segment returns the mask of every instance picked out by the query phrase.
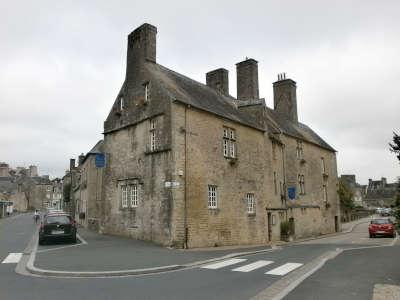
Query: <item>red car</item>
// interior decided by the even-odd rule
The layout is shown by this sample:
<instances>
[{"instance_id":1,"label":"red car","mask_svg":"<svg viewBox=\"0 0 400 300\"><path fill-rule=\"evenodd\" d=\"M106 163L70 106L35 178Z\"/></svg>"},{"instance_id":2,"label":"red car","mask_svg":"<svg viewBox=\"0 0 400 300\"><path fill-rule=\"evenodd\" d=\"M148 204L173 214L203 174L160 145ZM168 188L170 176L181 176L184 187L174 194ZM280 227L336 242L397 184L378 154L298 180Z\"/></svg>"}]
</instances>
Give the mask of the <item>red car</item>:
<instances>
[{"instance_id":1,"label":"red car","mask_svg":"<svg viewBox=\"0 0 400 300\"><path fill-rule=\"evenodd\" d=\"M394 225L391 220L387 219L376 219L372 220L369 226L369 237L372 238L376 237L377 235L388 236L394 238L396 235L396 233Z\"/></svg>"}]
</instances>

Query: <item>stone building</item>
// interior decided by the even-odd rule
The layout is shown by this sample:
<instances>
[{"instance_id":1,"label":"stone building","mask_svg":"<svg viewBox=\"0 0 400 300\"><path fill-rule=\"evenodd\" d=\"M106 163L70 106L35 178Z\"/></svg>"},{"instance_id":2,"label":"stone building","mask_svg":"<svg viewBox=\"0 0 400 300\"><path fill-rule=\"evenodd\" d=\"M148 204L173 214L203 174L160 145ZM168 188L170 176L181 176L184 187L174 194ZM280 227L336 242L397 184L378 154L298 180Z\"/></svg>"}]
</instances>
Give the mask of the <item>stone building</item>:
<instances>
[{"instance_id":1,"label":"stone building","mask_svg":"<svg viewBox=\"0 0 400 300\"><path fill-rule=\"evenodd\" d=\"M103 173L102 168L96 167L95 160L97 154L101 154L103 142L101 139L86 155L82 154L79 158L79 162L78 166L79 172L79 176L75 186L73 189L75 191L76 207L76 213L77 219L81 225L90 229L98 231L101 217L102 207L102 183Z\"/></svg>"},{"instance_id":2,"label":"stone building","mask_svg":"<svg viewBox=\"0 0 400 300\"><path fill-rule=\"evenodd\" d=\"M159 64L156 60L156 27L144 23L128 36L126 77L104 124L103 151L107 157L103 176L102 195L104 203L99 231L106 233L124 235L139 239L151 240L164 245L195 247L241 244L259 244L281 239L280 224L287 223L294 238L304 237L334 232L340 229L340 216L337 192L337 171L335 150L306 125L298 121L296 89L296 82L281 74L273 85L274 93L274 109L267 107L264 100L259 98L258 77L258 62L253 58L237 63L237 98L230 96L228 71L222 68L206 73L206 86Z\"/></svg>"},{"instance_id":3,"label":"stone building","mask_svg":"<svg viewBox=\"0 0 400 300\"><path fill-rule=\"evenodd\" d=\"M397 183L388 183L386 178L382 177L381 180L375 180L369 179L365 200L366 204L370 207L389 207L394 204L396 198L397 188Z\"/></svg>"},{"instance_id":4,"label":"stone building","mask_svg":"<svg viewBox=\"0 0 400 300\"><path fill-rule=\"evenodd\" d=\"M28 168L18 167L15 169L11 168L7 163L0 163L0 186L0 193L6 193L9 195L9 199L13 204L15 210L20 211L25 211L29 209L43 209L48 207L49 203L51 203L53 195L53 188L54 182L51 182L48 175L39 176L37 166L32 165Z\"/></svg>"}]
</instances>

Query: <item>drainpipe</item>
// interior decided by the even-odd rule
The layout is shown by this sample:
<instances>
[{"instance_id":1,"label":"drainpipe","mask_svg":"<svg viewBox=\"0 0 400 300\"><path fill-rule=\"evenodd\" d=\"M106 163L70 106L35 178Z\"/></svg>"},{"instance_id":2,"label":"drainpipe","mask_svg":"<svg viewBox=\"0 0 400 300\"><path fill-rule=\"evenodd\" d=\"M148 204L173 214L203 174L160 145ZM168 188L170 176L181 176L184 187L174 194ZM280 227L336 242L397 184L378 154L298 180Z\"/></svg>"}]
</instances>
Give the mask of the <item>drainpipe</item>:
<instances>
[{"instance_id":1,"label":"drainpipe","mask_svg":"<svg viewBox=\"0 0 400 300\"><path fill-rule=\"evenodd\" d=\"M184 140L185 149L184 151L185 153L184 158L185 156L184 165L184 181L185 179L184 186L184 248L188 250L188 234L187 213L187 109L191 107L189 106L185 106L185 119L184 124L185 128L184 133Z\"/></svg>"},{"instance_id":2,"label":"drainpipe","mask_svg":"<svg viewBox=\"0 0 400 300\"><path fill-rule=\"evenodd\" d=\"M285 158L285 146L286 145L282 144L282 159L283 177L283 191L286 215L286 222L288 219L287 203L286 192L287 189L286 184L286 175Z\"/></svg>"}]
</instances>

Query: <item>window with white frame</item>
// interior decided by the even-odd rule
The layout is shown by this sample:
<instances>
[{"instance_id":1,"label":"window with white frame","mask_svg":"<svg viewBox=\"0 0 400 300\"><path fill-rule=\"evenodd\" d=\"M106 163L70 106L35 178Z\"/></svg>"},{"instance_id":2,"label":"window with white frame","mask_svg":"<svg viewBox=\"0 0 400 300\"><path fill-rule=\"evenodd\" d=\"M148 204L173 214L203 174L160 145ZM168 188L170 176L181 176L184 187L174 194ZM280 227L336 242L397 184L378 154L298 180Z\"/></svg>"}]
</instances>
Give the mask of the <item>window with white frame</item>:
<instances>
[{"instance_id":1,"label":"window with white frame","mask_svg":"<svg viewBox=\"0 0 400 300\"><path fill-rule=\"evenodd\" d=\"M298 139L297 144L296 151L296 155L298 159L303 159L303 145L302 141L299 141Z\"/></svg>"},{"instance_id":2,"label":"window with white frame","mask_svg":"<svg viewBox=\"0 0 400 300\"><path fill-rule=\"evenodd\" d=\"M300 195L304 195L306 194L305 185L305 179L304 175L299 174L298 177L299 189L299 193Z\"/></svg>"},{"instance_id":3,"label":"window with white frame","mask_svg":"<svg viewBox=\"0 0 400 300\"><path fill-rule=\"evenodd\" d=\"M217 208L217 186L213 185L209 185L208 188L208 208L213 209Z\"/></svg>"},{"instance_id":4,"label":"window with white frame","mask_svg":"<svg viewBox=\"0 0 400 300\"><path fill-rule=\"evenodd\" d=\"M121 187L121 207L123 208L127 208L128 206L128 186L124 185L122 186Z\"/></svg>"},{"instance_id":5,"label":"window with white frame","mask_svg":"<svg viewBox=\"0 0 400 300\"><path fill-rule=\"evenodd\" d=\"M253 193L249 193L246 195L247 205L247 213L250 214L254 214L255 212L255 200L254 195Z\"/></svg>"},{"instance_id":6,"label":"window with white frame","mask_svg":"<svg viewBox=\"0 0 400 300\"><path fill-rule=\"evenodd\" d=\"M150 151L155 151L156 149L156 121L155 119L151 119L150 122Z\"/></svg>"},{"instance_id":7,"label":"window with white frame","mask_svg":"<svg viewBox=\"0 0 400 300\"><path fill-rule=\"evenodd\" d=\"M223 129L223 153L224 157L231 158L235 158L236 156L236 134L234 129L225 127Z\"/></svg>"},{"instance_id":8,"label":"window with white frame","mask_svg":"<svg viewBox=\"0 0 400 300\"><path fill-rule=\"evenodd\" d=\"M138 205L138 185L136 184L134 184L129 186L130 198L130 206L133 207L137 207Z\"/></svg>"},{"instance_id":9,"label":"window with white frame","mask_svg":"<svg viewBox=\"0 0 400 300\"><path fill-rule=\"evenodd\" d=\"M145 83L144 86L144 101L147 102L149 101L149 83Z\"/></svg>"}]
</instances>

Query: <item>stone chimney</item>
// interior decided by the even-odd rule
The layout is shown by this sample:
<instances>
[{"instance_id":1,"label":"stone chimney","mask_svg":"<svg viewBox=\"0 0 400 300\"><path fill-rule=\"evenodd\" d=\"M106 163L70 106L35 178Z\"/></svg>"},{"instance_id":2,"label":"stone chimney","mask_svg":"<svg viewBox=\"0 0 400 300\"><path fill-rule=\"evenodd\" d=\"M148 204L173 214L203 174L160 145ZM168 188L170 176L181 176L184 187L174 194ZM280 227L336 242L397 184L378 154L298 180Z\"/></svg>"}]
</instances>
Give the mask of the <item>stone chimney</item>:
<instances>
[{"instance_id":1,"label":"stone chimney","mask_svg":"<svg viewBox=\"0 0 400 300\"><path fill-rule=\"evenodd\" d=\"M384 177L382 177L381 180L382 188L385 188L387 184L387 179Z\"/></svg>"},{"instance_id":2,"label":"stone chimney","mask_svg":"<svg viewBox=\"0 0 400 300\"><path fill-rule=\"evenodd\" d=\"M298 123L297 105L296 86L296 82L291 79L287 79L285 73L281 73L283 74L278 74L278 81L273 83L274 101L274 110L287 119L295 123Z\"/></svg>"},{"instance_id":3,"label":"stone chimney","mask_svg":"<svg viewBox=\"0 0 400 300\"><path fill-rule=\"evenodd\" d=\"M220 68L206 73L206 85L210 87L224 95L229 95L229 85L228 70L227 70L223 68Z\"/></svg>"},{"instance_id":4,"label":"stone chimney","mask_svg":"<svg viewBox=\"0 0 400 300\"><path fill-rule=\"evenodd\" d=\"M38 175L38 170L37 166L32 165L30 166L29 167L29 176L32 177L37 177Z\"/></svg>"},{"instance_id":5,"label":"stone chimney","mask_svg":"<svg viewBox=\"0 0 400 300\"><path fill-rule=\"evenodd\" d=\"M85 156L82 152L80 156L79 154L78 161L79 166L81 166L82 165L85 158Z\"/></svg>"},{"instance_id":6,"label":"stone chimney","mask_svg":"<svg viewBox=\"0 0 400 300\"><path fill-rule=\"evenodd\" d=\"M258 73L258 62L253 59L247 59L243 61L236 64L237 74L237 99L247 101L255 100L259 100L259 96Z\"/></svg>"},{"instance_id":7,"label":"stone chimney","mask_svg":"<svg viewBox=\"0 0 400 300\"><path fill-rule=\"evenodd\" d=\"M157 29L155 26L145 23L136 29L128 35L127 63L126 75L126 79L129 83L130 81L135 79L135 74L140 73L141 66L144 62L148 61L156 63L156 39Z\"/></svg>"},{"instance_id":8,"label":"stone chimney","mask_svg":"<svg viewBox=\"0 0 400 300\"><path fill-rule=\"evenodd\" d=\"M74 170L75 168L75 159L70 159L70 171Z\"/></svg>"}]
</instances>

